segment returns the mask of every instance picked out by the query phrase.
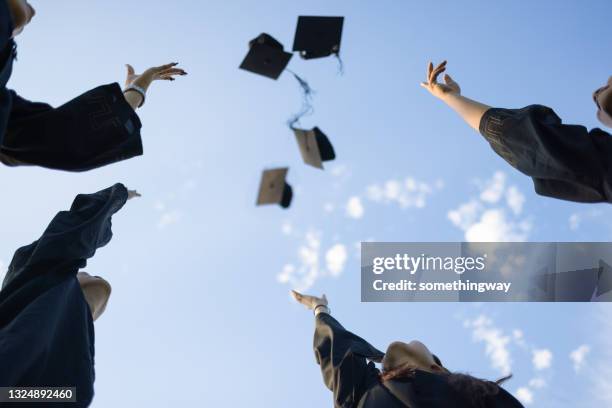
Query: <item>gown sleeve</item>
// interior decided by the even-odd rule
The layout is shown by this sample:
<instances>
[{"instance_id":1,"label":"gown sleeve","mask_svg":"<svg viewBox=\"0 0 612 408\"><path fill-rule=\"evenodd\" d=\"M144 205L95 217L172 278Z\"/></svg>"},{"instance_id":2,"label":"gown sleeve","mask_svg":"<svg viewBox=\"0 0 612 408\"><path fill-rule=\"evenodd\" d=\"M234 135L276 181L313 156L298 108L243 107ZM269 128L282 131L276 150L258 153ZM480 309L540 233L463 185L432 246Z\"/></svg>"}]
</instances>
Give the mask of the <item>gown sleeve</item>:
<instances>
[{"instance_id":1,"label":"gown sleeve","mask_svg":"<svg viewBox=\"0 0 612 408\"><path fill-rule=\"evenodd\" d=\"M127 190L121 183L93 194L77 195L69 211L60 211L53 219L40 238L31 244L20 248L15 252L0 291L0 327L21 311L28 303L30 299L34 299L58 282L65 280L68 275L74 275L86 265L86 260L94 255L97 249L107 244L112 239L111 218L125 203L128 195Z\"/></svg>"},{"instance_id":2,"label":"gown sleeve","mask_svg":"<svg viewBox=\"0 0 612 408\"><path fill-rule=\"evenodd\" d=\"M16 45L13 39L11 38L14 27L12 16L7 1L2 1L0 4L0 145L1 143L10 114L12 103L10 91L6 87L6 86L12 74L13 63L16 53Z\"/></svg>"},{"instance_id":3,"label":"gown sleeve","mask_svg":"<svg viewBox=\"0 0 612 408\"><path fill-rule=\"evenodd\" d=\"M584 126L563 124L561 120L552 109L541 105L531 105L521 109L491 108L484 114L480 124L480 132L487 140L494 151L515 168L533 179L535 191L540 195L578 202L612 202L612 172L610 168L612 155L612 145L609 134L598 128L589 131Z\"/></svg>"},{"instance_id":4,"label":"gown sleeve","mask_svg":"<svg viewBox=\"0 0 612 408\"><path fill-rule=\"evenodd\" d=\"M10 91L12 99L12 107L5 134L0 147L0 161L9 166L22 165L35 165L54 169L79 172L93 169L141 155L143 151L140 133L141 123L136 113L125 99L119 85L115 83L95 88L56 108L44 103L31 102Z\"/></svg>"},{"instance_id":5,"label":"gown sleeve","mask_svg":"<svg viewBox=\"0 0 612 408\"><path fill-rule=\"evenodd\" d=\"M320 313L316 318L316 323L314 339L314 348L316 361L320 366L325 385L334 393L334 408L352 408L356 407L363 395L371 388L379 383L379 371L372 361L380 362L385 354L375 348L363 339L344 329L342 325L330 315L326 313Z\"/></svg>"}]
</instances>

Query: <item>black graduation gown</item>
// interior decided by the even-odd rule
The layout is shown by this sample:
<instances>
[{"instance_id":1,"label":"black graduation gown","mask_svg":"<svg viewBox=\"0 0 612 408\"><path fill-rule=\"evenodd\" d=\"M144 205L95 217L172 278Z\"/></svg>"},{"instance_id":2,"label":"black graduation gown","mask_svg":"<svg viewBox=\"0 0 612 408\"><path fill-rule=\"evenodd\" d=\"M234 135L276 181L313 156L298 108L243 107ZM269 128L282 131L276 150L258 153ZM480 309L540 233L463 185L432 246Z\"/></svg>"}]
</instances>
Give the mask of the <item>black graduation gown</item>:
<instances>
[{"instance_id":1,"label":"black graduation gown","mask_svg":"<svg viewBox=\"0 0 612 408\"><path fill-rule=\"evenodd\" d=\"M86 260L94 255L97 249L107 244L112 237L111 216L122 207L127 199L127 190L122 184L116 185L94 194L76 196L70 210L58 213L38 240L17 250L10 265L0 293L0 386L65 386L76 387L77 403L65 403L69 407L87 407L93 398L94 369L94 330L91 312L76 277L78 270L86 266Z\"/></svg>"},{"instance_id":2,"label":"black graduation gown","mask_svg":"<svg viewBox=\"0 0 612 408\"><path fill-rule=\"evenodd\" d=\"M15 54L15 44L11 37L13 29L13 24L6 0L1 0L0 5L0 162L10 166L27 165L35 165L54 169L72 171L86 171L143 154L140 132L141 124L138 116L125 99L120 86L116 83L97 87L56 108L44 103L32 102L20 97L13 91L6 88L7 83L10 78Z\"/></svg>"},{"instance_id":3,"label":"black graduation gown","mask_svg":"<svg viewBox=\"0 0 612 408\"><path fill-rule=\"evenodd\" d=\"M598 128L588 131L584 126L562 124L561 120L552 109L541 105L532 105L519 109L491 108L484 114L480 124L480 132L490 144L493 150L514 167L533 179L535 191L540 195L577 202L593 203L598 202L612 202L612 140L610 134Z\"/></svg>"},{"instance_id":4,"label":"black graduation gown","mask_svg":"<svg viewBox=\"0 0 612 408\"><path fill-rule=\"evenodd\" d=\"M12 104L12 99L9 91L6 87L12 73L13 63L15 56L15 44L12 38L11 38L14 26L10 10L8 6L8 1L0 1L0 141L8 123Z\"/></svg>"},{"instance_id":5,"label":"black graduation gown","mask_svg":"<svg viewBox=\"0 0 612 408\"><path fill-rule=\"evenodd\" d=\"M324 383L334 394L334 408L474 408L447 382L447 377L418 370L413 378L380 382L380 372L373 363L382 361L384 354L363 339L344 329L340 323L328 314L320 313L316 318L316 325L314 339L314 348L316 360L321 367ZM500 387L500 391L486 408L522 408L521 404L511 395Z\"/></svg>"}]
</instances>

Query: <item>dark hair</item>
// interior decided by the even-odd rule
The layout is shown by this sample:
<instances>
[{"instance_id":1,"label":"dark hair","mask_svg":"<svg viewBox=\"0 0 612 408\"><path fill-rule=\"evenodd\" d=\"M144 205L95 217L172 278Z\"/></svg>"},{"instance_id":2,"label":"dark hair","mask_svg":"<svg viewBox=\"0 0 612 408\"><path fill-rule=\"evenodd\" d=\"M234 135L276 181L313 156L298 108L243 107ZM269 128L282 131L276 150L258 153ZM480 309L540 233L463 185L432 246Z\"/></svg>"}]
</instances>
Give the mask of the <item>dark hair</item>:
<instances>
[{"instance_id":1,"label":"dark hair","mask_svg":"<svg viewBox=\"0 0 612 408\"><path fill-rule=\"evenodd\" d=\"M500 390L500 384L512 377L511 374L496 381L495 382L477 378L467 374L447 372L440 372L435 375L445 376L449 385L467 401L468 401L471 407L476 408L487 408L492 397L496 396ZM416 374L416 368L408 363L397 368L385 371L380 376L381 382L398 379L414 378Z\"/></svg>"}]
</instances>

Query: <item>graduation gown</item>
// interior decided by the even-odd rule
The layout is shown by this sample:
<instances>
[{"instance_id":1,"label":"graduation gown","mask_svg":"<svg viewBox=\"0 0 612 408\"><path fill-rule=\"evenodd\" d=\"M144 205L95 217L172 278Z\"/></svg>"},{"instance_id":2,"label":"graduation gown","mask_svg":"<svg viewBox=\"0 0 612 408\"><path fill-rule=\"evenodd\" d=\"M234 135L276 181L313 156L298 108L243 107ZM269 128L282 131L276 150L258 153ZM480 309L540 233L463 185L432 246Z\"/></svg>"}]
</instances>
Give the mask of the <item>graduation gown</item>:
<instances>
[{"instance_id":1,"label":"graduation gown","mask_svg":"<svg viewBox=\"0 0 612 408\"><path fill-rule=\"evenodd\" d=\"M122 207L127 199L127 190L122 184L116 185L94 194L77 196L69 210L58 213L38 240L17 250L10 265L0 292L0 386L65 386L76 387L77 403L65 403L69 407L87 407L93 398L94 368L94 327L90 309L85 299L76 276L78 271L86 265L86 260L94 255L97 249L108 243L112 237L111 226L111 216ZM15 405L25 407L25 402Z\"/></svg>"},{"instance_id":2,"label":"graduation gown","mask_svg":"<svg viewBox=\"0 0 612 408\"><path fill-rule=\"evenodd\" d=\"M44 103L30 101L19 96L13 91L6 88L7 83L11 76L13 63L16 54L14 42L11 38L13 27L12 17L5 0L0 2L0 161L8 166L35 165L54 169L72 171L86 171L143 154L140 130L142 126L137 114L124 98L121 87L116 83L97 87L56 108Z\"/></svg>"},{"instance_id":3,"label":"graduation gown","mask_svg":"<svg viewBox=\"0 0 612 408\"><path fill-rule=\"evenodd\" d=\"M552 109L541 105L532 105L519 109L491 108L484 114L480 124L480 132L487 140L494 151L515 168L532 178L536 193L544 196L584 203L612 202L612 140L610 134L598 128L589 131L584 126L563 124L561 120Z\"/></svg>"},{"instance_id":4,"label":"graduation gown","mask_svg":"<svg viewBox=\"0 0 612 408\"><path fill-rule=\"evenodd\" d=\"M415 377L381 382L380 372L374 363L382 360L384 354L360 337L348 331L336 320L327 313L317 314L314 341L315 360L320 365L325 385L332 391L335 408L474 408L465 398L449 384L447 376L416 370ZM521 404L500 386L498 394L491 398L486 408L522 408Z\"/></svg>"}]
</instances>

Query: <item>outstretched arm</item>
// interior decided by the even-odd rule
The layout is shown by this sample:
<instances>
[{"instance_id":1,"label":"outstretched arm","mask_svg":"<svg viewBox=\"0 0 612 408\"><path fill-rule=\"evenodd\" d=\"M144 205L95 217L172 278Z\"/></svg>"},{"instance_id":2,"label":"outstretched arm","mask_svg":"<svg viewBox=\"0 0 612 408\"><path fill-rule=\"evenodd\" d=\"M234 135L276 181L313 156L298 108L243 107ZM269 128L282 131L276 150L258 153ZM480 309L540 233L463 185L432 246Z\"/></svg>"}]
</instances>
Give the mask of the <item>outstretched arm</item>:
<instances>
[{"instance_id":1,"label":"outstretched arm","mask_svg":"<svg viewBox=\"0 0 612 408\"><path fill-rule=\"evenodd\" d=\"M379 381L379 372L373 363L366 360L381 361L383 354L363 339L347 330L336 320L331 315L325 295L319 297L304 295L292 290L293 298L315 313L315 321L314 350L317 363L320 365L324 383L334 393L334 407L339 408L356 407L365 393Z\"/></svg>"},{"instance_id":2,"label":"outstretched arm","mask_svg":"<svg viewBox=\"0 0 612 408\"><path fill-rule=\"evenodd\" d=\"M431 94L444 102L454 110L475 130L479 131L480 122L485 112L491 107L461 95L461 90L459 84L452 79L449 74L444 75L444 84L437 82L438 76L446 70L446 61L444 61L434 68L433 63L429 62L427 73L427 81L421 83L421 86L427 89Z\"/></svg>"}]
</instances>

